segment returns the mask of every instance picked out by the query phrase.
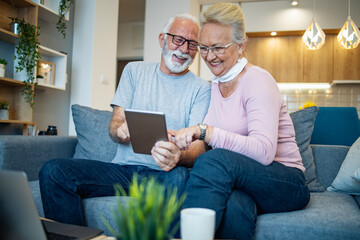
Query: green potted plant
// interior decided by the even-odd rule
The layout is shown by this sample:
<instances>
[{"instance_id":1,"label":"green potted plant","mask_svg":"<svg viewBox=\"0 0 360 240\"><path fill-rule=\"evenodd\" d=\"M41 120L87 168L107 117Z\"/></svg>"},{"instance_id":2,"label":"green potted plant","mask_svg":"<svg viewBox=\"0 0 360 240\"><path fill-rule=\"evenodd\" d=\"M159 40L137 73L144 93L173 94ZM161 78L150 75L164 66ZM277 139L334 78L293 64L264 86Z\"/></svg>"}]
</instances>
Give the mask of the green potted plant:
<instances>
[{"instance_id":1,"label":"green potted plant","mask_svg":"<svg viewBox=\"0 0 360 240\"><path fill-rule=\"evenodd\" d=\"M35 94L33 84L37 85L36 84L34 76L36 66L38 61L41 57L39 50L40 42L39 44L38 37L40 33L40 28L24 21L24 19L14 18L10 17L12 24L17 23L17 30L19 33L19 38L16 44L15 49L16 53L13 60L17 60L17 65L15 66L16 72L20 72L25 70L26 74L26 80L23 81L25 85L22 91L26 101L33 107L35 100Z\"/></svg>"},{"instance_id":2,"label":"green potted plant","mask_svg":"<svg viewBox=\"0 0 360 240\"><path fill-rule=\"evenodd\" d=\"M114 219L117 225L119 232L115 231L102 216L102 220L114 236L119 240L162 240L171 239L179 228L179 223L172 227L172 223L179 215L180 208L185 198L185 194L178 198L177 193L177 189L172 190L159 183L153 178L143 179L139 184L136 175L133 176L128 195L120 185L115 185L116 196L127 196L131 197L127 206L125 208L119 199L117 204L117 208L114 211Z\"/></svg>"},{"instance_id":3,"label":"green potted plant","mask_svg":"<svg viewBox=\"0 0 360 240\"><path fill-rule=\"evenodd\" d=\"M63 36L64 39L66 35L66 30L67 26L65 20L65 16L69 11L71 7L72 3L73 5L73 0L60 0L59 7L59 17L58 21L56 25L58 30Z\"/></svg>"},{"instance_id":4,"label":"green potted plant","mask_svg":"<svg viewBox=\"0 0 360 240\"><path fill-rule=\"evenodd\" d=\"M3 120L8 120L9 118L9 103L6 101L0 101L0 119Z\"/></svg>"},{"instance_id":5,"label":"green potted plant","mask_svg":"<svg viewBox=\"0 0 360 240\"><path fill-rule=\"evenodd\" d=\"M4 77L5 75L5 66L7 65L7 61L4 59L0 59L0 77Z\"/></svg>"}]
</instances>

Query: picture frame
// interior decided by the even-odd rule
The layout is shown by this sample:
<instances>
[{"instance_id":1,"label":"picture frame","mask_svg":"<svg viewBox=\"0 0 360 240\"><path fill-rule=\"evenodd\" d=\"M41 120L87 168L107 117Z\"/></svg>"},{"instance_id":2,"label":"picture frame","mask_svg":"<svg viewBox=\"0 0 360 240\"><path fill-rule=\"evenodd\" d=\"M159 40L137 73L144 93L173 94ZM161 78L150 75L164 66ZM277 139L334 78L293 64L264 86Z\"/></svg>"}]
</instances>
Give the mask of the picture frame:
<instances>
[{"instance_id":1,"label":"picture frame","mask_svg":"<svg viewBox=\"0 0 360 240\"><path fill-rule=\"evenodd\" d=\"M37 75L39 75L43 77L42 82L39 81L41 79L38 79L38 83L48 85L55 85L55 63L47 61L41 60L38 61L37 70Z\"/></svg>"}]
</instances>

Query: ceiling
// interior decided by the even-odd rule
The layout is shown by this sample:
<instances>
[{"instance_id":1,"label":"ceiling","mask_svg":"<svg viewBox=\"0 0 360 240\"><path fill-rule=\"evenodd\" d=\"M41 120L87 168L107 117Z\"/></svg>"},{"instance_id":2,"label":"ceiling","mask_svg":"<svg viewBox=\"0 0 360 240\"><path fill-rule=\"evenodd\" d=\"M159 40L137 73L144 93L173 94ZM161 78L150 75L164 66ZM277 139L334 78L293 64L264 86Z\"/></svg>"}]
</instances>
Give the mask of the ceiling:
<instances>
[{"instance_id":1,"label":"ceiling","mask_svg":"<svg viewBox=\"0 0 360 240\"><path fill-rule=\"evenodd\" d=\"M140 22L145 20L145 0L119 0L119 22L123 23L130 22ZM275 0L228 0L228 2L258 2L273 1ZM219 2L224 2L220 0L198 0L200 4L213 4ZM288 0L280 0L283 1L290 1Z\"/></svg>"}]
</instances>

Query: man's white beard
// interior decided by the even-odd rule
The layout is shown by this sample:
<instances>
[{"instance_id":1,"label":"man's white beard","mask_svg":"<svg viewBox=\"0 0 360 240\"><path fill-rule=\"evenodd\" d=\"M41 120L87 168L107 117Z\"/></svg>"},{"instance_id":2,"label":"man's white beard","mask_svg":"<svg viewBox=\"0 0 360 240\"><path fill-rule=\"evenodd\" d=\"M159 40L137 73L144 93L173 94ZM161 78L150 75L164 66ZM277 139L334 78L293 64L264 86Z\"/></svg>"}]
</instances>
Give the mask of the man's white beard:
<instances>
[{"instance_id":1,"label":"man's white beard","mask_svg":"<svg viewBox=\"0 0 360 240\"><path fill-rule=\"evenodd\" d=\"M185 54L183 53L178 49L174 51L170 50L167 49L167 42L165 39L164 44L162 50L162 54L166 65L172 73L180 73L184 71L190 66L194 59L191 58L189 54ZM179 57L183 58L187 58L187 60L182 64L178 62L173 62L172 58L173 54L174 54Z\"/></svg>"}]
</instances>

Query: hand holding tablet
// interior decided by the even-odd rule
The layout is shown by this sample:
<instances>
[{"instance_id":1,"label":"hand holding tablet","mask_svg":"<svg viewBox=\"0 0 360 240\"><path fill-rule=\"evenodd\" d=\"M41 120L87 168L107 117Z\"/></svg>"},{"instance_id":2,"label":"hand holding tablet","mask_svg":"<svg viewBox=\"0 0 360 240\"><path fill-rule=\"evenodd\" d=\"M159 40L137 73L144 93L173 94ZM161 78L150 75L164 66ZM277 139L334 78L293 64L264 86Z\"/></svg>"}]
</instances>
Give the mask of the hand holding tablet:
<instances>
[{"instance_id":1,"label":"hand holding tablet","mask_svg":"<svg viewBox=\"0 0 360 240\"><path fill-rule=\"evenodd\" d=\"M135 110L129 109L125 109L125 115L130 135L130 139L133 149L135 153L147 154L151 155L151 150L157 141L168 141L167 131L165 117L164 113L159 112L145 111Z\"/></svg>"}]
</instances>

